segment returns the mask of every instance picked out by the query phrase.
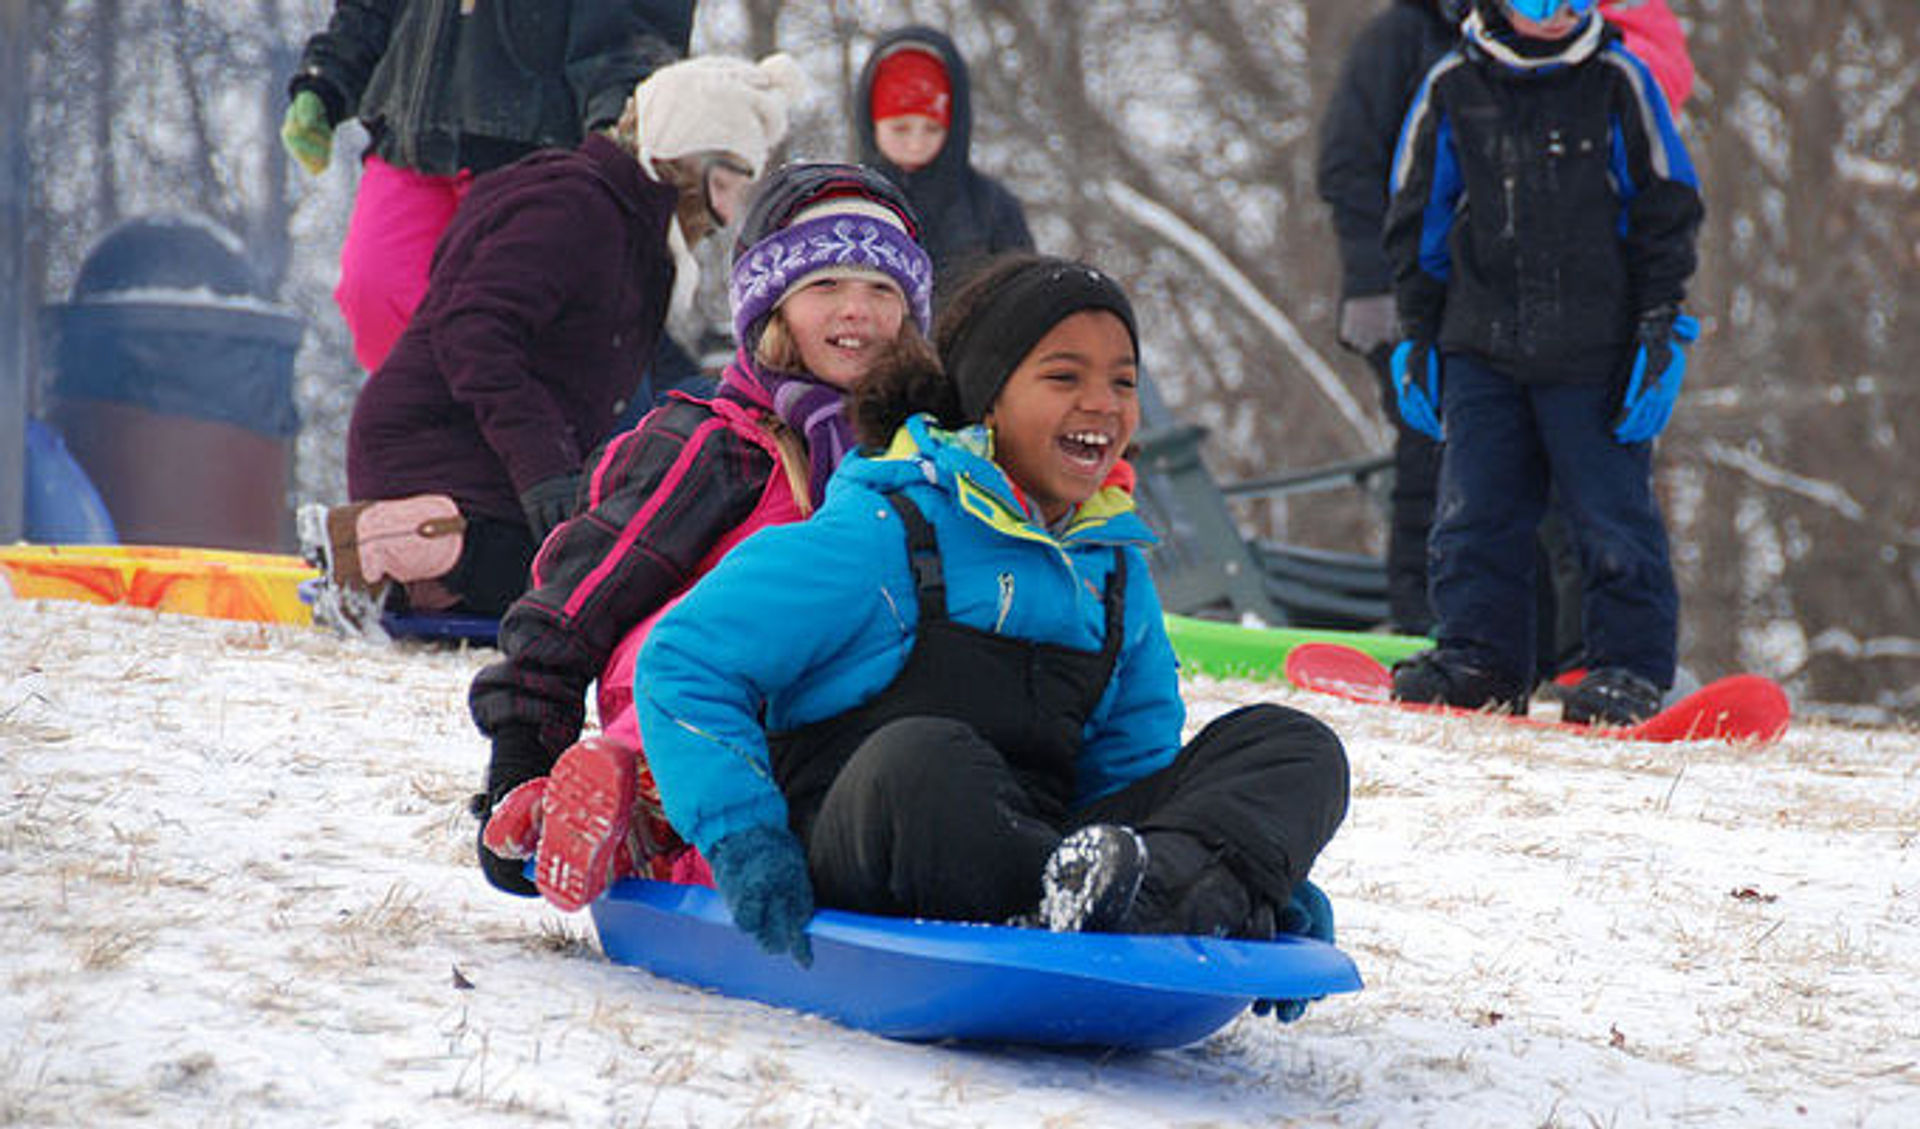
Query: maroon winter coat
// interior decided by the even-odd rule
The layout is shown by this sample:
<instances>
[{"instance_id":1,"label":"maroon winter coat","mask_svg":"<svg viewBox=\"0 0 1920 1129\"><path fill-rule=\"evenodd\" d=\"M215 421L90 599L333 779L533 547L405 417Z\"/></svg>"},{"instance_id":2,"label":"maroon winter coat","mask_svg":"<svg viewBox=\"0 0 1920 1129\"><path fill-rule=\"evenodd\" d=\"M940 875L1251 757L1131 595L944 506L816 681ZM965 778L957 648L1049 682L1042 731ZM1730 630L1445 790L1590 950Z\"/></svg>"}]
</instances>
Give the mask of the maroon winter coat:
<instances>
[{"instance_id":1,"label":"maroon winter coat","mask_svg":"<svg viewBox=\"0 0 1920 1129\"><path fill-rule=\"evenodd\" d=\"M518 495L545 478L582 472L585 455L609 433L621 401L632 394L661 334L674 274L666 237L677 193L644 177L634 159L596 134L573 150L545 150L477 179L435 250L427 293L397 345L359 394L348 432L347 475L352 500L378 500L427 493L448 493L468 515L525 522Z\"/></svg>"}]
</instances>

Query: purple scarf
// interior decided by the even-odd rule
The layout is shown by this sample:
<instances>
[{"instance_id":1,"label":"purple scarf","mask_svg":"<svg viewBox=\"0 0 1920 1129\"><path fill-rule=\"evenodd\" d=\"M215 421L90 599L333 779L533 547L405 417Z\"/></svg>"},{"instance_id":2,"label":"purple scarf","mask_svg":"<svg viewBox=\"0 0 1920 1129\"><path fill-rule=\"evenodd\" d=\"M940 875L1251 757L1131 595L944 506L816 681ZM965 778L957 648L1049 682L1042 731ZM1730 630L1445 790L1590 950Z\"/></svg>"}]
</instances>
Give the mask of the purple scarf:
<instances>
[{"instance_id":1,"label":"purple scarf","mask_svg":"<svg viewBox=\"0 0 1920 1129\"><path fill-rule=\"evenodd\" d=\"M804 375L771 370L757 364L742 349L727 368L726 381L748 385L759 394L752 397L805 439L809 457L809 492L815 509L823 503L828 479L843 458L855 445L852 427L845 413L845 396L842 390Z\"/></svg>"}]
</instances>

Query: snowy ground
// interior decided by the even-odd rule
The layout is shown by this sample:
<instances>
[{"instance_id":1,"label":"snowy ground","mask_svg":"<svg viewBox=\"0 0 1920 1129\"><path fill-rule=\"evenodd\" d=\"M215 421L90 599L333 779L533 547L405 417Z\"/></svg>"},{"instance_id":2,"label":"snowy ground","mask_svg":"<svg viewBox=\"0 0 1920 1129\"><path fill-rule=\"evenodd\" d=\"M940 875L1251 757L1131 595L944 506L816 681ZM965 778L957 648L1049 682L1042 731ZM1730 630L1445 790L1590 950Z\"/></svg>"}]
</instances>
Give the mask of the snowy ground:
<instances>
[{"instance_id":1,"label":"snowy ground","mask_svg":"<svg viewBox=\"0 0 1920 1129\"><path fill-rule=\"evenodd\" d=\"M895 1044L806 1017L682 988L604 961L585 921L489 892L470 863L472 825L462 806L485 760L464 708L466 681L487 654L376 649L320 634L64 604L0 602L0 949L0 1124L824 1126L1107 1125L1916 1126L1920 1110L1920 734L1799 725L1774 748L1621 745L1353 706L1270 687L1202 682L1188 686L1196 722L1261 695L1317 711L1345 736L1356 772L1352 815L1316 873L1342 913L1340 938L1369 980L1367 991L1322 1002L1292 1028L1245 1015L1208 1041L1178 1052L1109 1055Z\"/></svg>"}]
</instances>

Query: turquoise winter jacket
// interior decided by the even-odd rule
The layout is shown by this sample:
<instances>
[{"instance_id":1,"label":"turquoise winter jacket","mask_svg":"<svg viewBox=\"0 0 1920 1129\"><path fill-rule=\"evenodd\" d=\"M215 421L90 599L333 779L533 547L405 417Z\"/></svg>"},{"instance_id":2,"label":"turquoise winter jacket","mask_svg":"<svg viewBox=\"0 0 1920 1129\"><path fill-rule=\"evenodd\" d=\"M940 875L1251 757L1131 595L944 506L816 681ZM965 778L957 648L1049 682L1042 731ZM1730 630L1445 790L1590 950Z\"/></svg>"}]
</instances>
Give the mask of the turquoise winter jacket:
<instances>
[{"instance_id":1,"label":"turquoise winter jacket","mask_svg":"<svg viewBox=\"0 0 1920 1129\"><path fill-rule=\"evenodd\" d=\"M1058 539L1030 516L1002 470L987 457L988 435L980 426L949 434L915 416L882 454L850 456L835 472L822 508L807 522L764 529L738 546L657 624L636 665L635 698L645 751L673 826L704 853L733 832L757 826L787 826L787 806L772 776L765 732L789 730L845 712L873 698L897 676L913 646L918 612L902 523L883 495L902 490L924 513L939 537L951 618L977 628L1088 651L1104 643L1102 595L1116 545L1129 557L1123 641L1113 676L1087 726L1077 768L1077 804L1089 802L1168 765L1179 749L1184 721L1175 657L1141 549L1155 541L1124 489L1109 485L1084 504Z\"/></svg>"}]
</instances>

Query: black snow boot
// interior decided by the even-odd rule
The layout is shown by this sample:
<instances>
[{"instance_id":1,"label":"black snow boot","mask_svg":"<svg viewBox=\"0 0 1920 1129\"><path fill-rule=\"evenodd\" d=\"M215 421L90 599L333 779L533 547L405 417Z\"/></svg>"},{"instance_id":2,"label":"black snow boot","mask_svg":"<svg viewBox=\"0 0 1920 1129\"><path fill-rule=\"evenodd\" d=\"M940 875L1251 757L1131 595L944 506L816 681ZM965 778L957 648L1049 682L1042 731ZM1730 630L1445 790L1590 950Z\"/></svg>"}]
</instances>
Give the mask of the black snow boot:
<instances>
[{"instance_id":1,"label":"black snow boot","mask_svg":"<svg viewBox=\"0 0 1920 1129\"><path fill-rule=\"evenodd\" d=\"M1270 940L1275 932L1275 911L1264 899L1255 898L1219 852L1189 834L1160 830L1146 834L1150 863L1140 891L1120 931L1135 933L1172 934Z\"/></svg>"},{"instance_id":2,"label":"black snow boot","mask_svg":"<svg viewBox=\"0 0 1920 1129\"><path fill-rule=\"evenodd\" d=\"M1395 664L1392 671L1394 699L1406 702L1437 704L1466 709L1486 709L1518 715L1526 715L1531 689L1526 679L1503 675L1468 658L1460 652L1436 649L1421 652Z\"/></svg>"},{"instance_id":3,"label":"black snow boot","mask_svg":"<svg viewBox=\"0 0 1920 1129\"><path fill-rule=\"evenodd\" d=\"M1612 726L1631 726L1648 719L1661 709L1663 698L1661 690L1649 680L1623 667L1604 667L1589 673L1564 696L1562 720L1578 724Z\"/></svg>"},{"instance_id":4,"label":"black snow boot","mask_svg":"<svg viewBox=\"0 0 1920 1129\"><path fill-rule=\"evenodd\" d=\"M1115 932L1131 909L1148 865L1147 846L1131 828L1113 824L1093 824L1075 831L1061 841L1047 861L1042 876L1042 894L1038 914L1041 924L1053 932Z\"/></svg>"}]
</instances>

